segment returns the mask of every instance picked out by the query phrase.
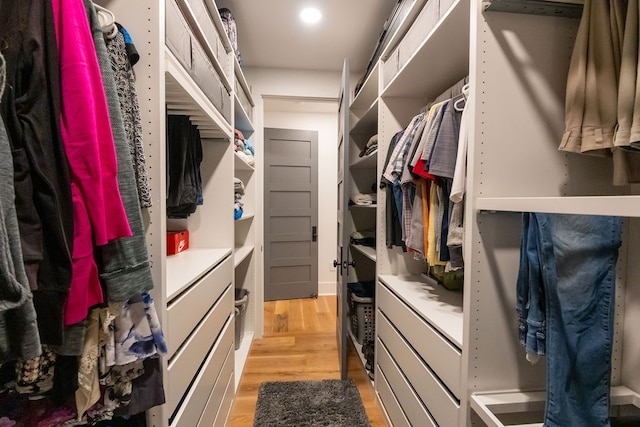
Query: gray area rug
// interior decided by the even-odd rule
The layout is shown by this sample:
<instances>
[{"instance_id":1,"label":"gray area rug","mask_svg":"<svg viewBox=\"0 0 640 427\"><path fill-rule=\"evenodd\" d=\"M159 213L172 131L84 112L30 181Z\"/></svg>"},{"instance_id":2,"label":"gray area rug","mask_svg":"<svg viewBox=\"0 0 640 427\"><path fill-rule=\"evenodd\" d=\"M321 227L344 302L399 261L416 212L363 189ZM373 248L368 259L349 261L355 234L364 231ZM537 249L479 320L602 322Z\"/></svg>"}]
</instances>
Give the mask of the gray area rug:
<instances>
[{"instance_id":1,"label":"gray area rug","mask_svg":"<svg viewBox=\"0 0 640 427\"><path fill-rule=\"evenodd\" d=\"M366 415L357 387L352 380L324 380L320 381L270 382L262 383L259 390L254 423L254 427L281 427L285 426L306 427L314 426L337 427L369 427L370 423Z\"/></svg>"}]
</instances>

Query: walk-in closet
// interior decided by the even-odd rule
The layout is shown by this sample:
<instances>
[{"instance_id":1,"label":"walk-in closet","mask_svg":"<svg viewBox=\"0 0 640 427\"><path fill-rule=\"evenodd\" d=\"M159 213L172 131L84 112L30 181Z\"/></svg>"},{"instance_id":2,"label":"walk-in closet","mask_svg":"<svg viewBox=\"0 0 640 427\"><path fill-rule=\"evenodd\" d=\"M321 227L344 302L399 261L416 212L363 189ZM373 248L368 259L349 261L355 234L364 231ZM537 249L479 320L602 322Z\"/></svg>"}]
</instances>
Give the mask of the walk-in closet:
<instances>
[{"instance_id":1,"label":"walk-in closet","mask_svg":"<svg viewBox=\"0 0 640 427\"><path fill-rule=\"evenodd\" d=\"M634 258L640 249L640 9L636 0L358 0L353 4L327 0L298 23L300 1L266 5L258 0L0 0L0 421L0 426L259 427L305 425L307 418L342 416L334 407L311 408L312 400L351 392L342 425L379 427L640 426L640 268ZM264 298L274 264L283 289L304 282L311 285L311 298ZM277 391L294 381L305 386L331 383L331 393ZM271 131L285 142L275 149L264 129ZM268 162L273 148L281 164ZM285 205L294 192L299 206ZM304 147L296 137L311 134ZM271 253L285 254L272 265Z\"/></svg>"}]
</instances>

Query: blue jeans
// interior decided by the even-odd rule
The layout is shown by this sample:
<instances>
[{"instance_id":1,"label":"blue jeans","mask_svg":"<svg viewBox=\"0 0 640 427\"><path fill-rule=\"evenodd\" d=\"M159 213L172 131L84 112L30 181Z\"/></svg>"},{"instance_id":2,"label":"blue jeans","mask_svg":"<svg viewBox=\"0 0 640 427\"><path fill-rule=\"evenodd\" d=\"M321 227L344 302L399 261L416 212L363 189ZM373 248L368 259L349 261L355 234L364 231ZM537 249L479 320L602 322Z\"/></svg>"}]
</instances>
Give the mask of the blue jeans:
<instances>
[{"instance_id":1,"label":"blue jeans","mask_svg":"<svg viewBox=\"0 0 640 427\"><path fill-rule=\"evenodd\" d=\"M520 338L524 338L525 348L543 355L546 345L547 361L547 400L545 414L545 427L609 426L609 400L615 285L615 266L621 241L622 219L618 217L534 213L525 214L520 269L517 286L517 309L519 316Z\"/></svg>"}]
</instances>

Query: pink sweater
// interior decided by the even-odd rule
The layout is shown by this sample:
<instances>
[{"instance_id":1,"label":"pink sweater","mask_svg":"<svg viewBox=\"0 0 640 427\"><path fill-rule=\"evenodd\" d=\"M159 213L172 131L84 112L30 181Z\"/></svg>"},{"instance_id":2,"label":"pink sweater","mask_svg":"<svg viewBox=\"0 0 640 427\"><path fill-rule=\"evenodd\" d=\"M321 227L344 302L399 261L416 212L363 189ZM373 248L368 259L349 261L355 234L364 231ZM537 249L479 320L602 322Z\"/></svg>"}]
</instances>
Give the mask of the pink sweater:
<instances>
[{"instance_id":1,"label":"pink sweater","mask_svg":"<svg viewBox=\"0 0 640 427\"><path fill-rule=\"evenodd\" d=\"M131 236L131 231L128 223L117 183L117 165L113 138L101 75L85 8L82 0L52 0L60 63L61 109L61 133L71 172L74 209L74 244L72 282L65 310L65 324L72 324L85 318L89 307L102 302L102 294L93 255L93 244L102 245L113 239Z\"/></svg>"}]
</instances>

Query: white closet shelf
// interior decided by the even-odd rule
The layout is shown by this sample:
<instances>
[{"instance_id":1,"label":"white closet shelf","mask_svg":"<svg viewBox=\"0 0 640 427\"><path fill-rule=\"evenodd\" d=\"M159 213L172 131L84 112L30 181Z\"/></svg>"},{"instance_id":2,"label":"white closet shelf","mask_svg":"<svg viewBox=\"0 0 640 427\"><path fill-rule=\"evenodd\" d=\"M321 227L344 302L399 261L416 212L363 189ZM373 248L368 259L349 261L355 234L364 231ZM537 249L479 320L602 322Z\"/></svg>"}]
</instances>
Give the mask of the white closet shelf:
<instances>
[{"instance_id":1,"label":"white closet shelf","mask_svg":"<svg viewBox=\"0 0 640 427\"><path fill-rule=\"evenodd\" d=\"M251 90L249 85L247 82L243 72L237 58L234 53L233 57L234 61L234 67L235 75L238 80L248 99L252 107L255 107L255 104L251 95Z\"/></svg>"},{"instance_id":2,"label":"white closet shelf","mask_svg":"<svg viewBox=\"0 0 640 427\"><path fill-rule=\"evenodd\" d=\"M235 248L234 259L234 267L236 267L242 263L253 251L255 246L251 245L246 245L239 247Z\"/></svg>"},{"instance_id":3,"label":"white closet shelf","mask_svg":"<svg viewBox=\"0 0 640 427\"><path fill-rule=\"evenodd\" d=\"M184 16L198 41L205 51L207 56L218 73L221 81L228 91L232 92L232 86L229 80L229 70L225 70L220 63L214 50L206 36L192 9L187 0L176 0L182 11ZM218 32L223 38L226 33L222 28L222 32L213 18L214 24L218 28ZM222 22L216 9L216 14L220 20L220 25Z\"/></svg>"},{"instance_id":4,"label":"white closet shelf","mask_svg":"<svg viewBox=\"0 0 640 427\"><path fill-rule=\"evenodd\" d=\"M400 97L434 99L448 86L443 86L443 82L454 83L469 74L469 12L470 2L466 0L457 0L440 19L436 25L423 41L416 51L407 61L392 80L382 92L381 97ZM428 73L429 78L425 78L425 73Z\"/></svg>"},{"instance_id":5,"label":"white closet shelf","mask_svg":"<svg viewBox=\"0 0 640 427\"><path fill-rule=\"evenodd\" d=\"M254 335L254 332L244 332L240 348L237 350L235 350L235 390L237 390L241 379L244 367L247 361Z\"/></svg>"},{"instance_id":6,"label":"white closet shelf","mask_svg":"<svg viewBox=\"0 0 640 427\"><path fill-rule=\"evenodd\" d=\"M245 110L241 103L239 98L237 92L234 91L234 110L235 128L243 132L243 135L247 138L252 134L253 134L255 130L247 112Z\"/></svg>"},{"instance_id":7,"label":"white closet shelf","mask_svg":"<svg viewBox=\"0 0 640 427\"><path fill-rule=\"evenodd\" d=\"M166 261L166 292L167 302L169 302L210 270L216 266L232 253L232 248L189 248L188 250L174 255L167 256Z\"/></svg>"},{"instance_id":8,"label":"white closet shelf","mask_svg":"<svg viewBox=\"0 0 640 427\"><path fill-rule=\"evenodd\" d=\"M165 46L165 73L166 77L165 84L166 105L167 113L172 114L188 115L193 123L197 125L203 138L219 139L232 137L232 127L210 101L171 52Z\"/></svg>"},{"instance_id":9,"label":"white closet shelf","mask_svg":"<svg viewBox=\"0 0 640 427\"><path fill-rule=\"evenodd\" d=\"M472 393L470 401L471 406L484 422L491 427L502 427L506 424L502 423L497 415L524 412L543 412L545 404L546 396L545 391L515 392L507 392ZM610 398L611 406L631 405L640 408L640 395L623 386L611 387ZM531 424L522 424L515 426L508 424L512 427L522 427L529 426L542 427L543 423L533 423Z\"/></svg>"},{"instance_id":10,"label":"white closet shelf","mask_svg":"<svg viewBox=\"0 0 640 427\"><path fill-rule=\"evenodd\" d=\"M357 112L355 110L354 113L360 120L352 120L353 124L350 131L351 134L366 134L367 136L371 136L377 133L378 113L378 98L376 98L366 111L361 111Z\"/></svg>"},{"instance_id":11,"label":"white closet shelf","mask_svg":"<svg viewBox=\"0 0 640 427\"><path fill-rule=\"evenodd\" d=\"M491 0L483 0L484 10L489 11L520 13L542 15L556 16L574 18L580 18L584 4L583 0Z\"/></svg>"},{"instance_id":12,"label":"white closet shelf","mask_svg":"<svg viewBox=\"0 0 640 427\"><path fill-rule=\"evenodd\" d=\"M243 214L239 219L235 220L236 223L239 222L251 220L255 217L255 214L253 213L243 212Z\"/></svg>"},{"instance_id":13,"label":"white closet shelf","mask_svg":"<svg viewBox=\"0 0 640 427\"><path fill-rule=\"evenodd\" d=\"M236 170L248 170L252 171L255 170L255 166L254 166L250 164L242 157L236 152L234 150L234 155L235 159L234 166Z\"/></svg>"},{"instance_id":14,"label":"white closet shelf","mask_svg":"<svg viewBox=\"0 0 640 427\"><path fill-rule=\"evenodd\" d=\"M512 197L490 198L477 198L475 208L480 211L533 212L539 212L569 214L583 214L634 217L640 217L640 196L598 196L580 197Z\"/></svg>"},{"instance_id":15,"label":"white closet shelf","mask_svg":"<svg viewBox=\"0 0 640 427\"><path fill-rule=\"evenodd\" d=\"M410 307L421 317L461 350L463 347L463 293L450 291L440 285L432 279L416 275L379 275L379 280L389 287L397 297Z\"/></svg>"},{"instance_id":16,"label":"white closet shelf","mask_svg":"<svg viewBox=\"0 0 640 427\"><path fill-rule=\"evenodd\" d=\"M374 103L377 99L378 95L379 62L377 62L361 87L360 90L353 100L350 106L350 111L357 115L359 117L361 117L363 112L370 111Z\"/></svg>"},{"instance_id":17,"label":"white closet shelf","mask_svg":"<svg viewBox=\"0 0 640 427\"><path fill-rule=\"evenodd\" d=\"M366 370L365 365L366 367L366 360L362 351L362 349L363 345L359 343L358 342L355 335L353 333L350 326L347 326L348 332L349 332L349 336L353 344L355 352L356 352L362 364L362 368ZM371 380L372 385L373 384L373 380ZM349 325L350 323L350 318L349 320Z\"/></svg>"},{"instance_id":18,"label":"white closet shelf","mask_svg":"<svg viewBox=\"0 0 640 427\"><path fill-rule=\"evenodd\" d=\"M351 247L364 255L371 260L375 262L377 258L376 252L376 248L360 245L352 244Z\"/></svg>"},{"instance_id":19,"label":"white closet shelf","mask_svg":"<svg viewBox=\"0 0 640 427\"><path fill-rule=\"evenodd\" d=\"M375 209L377 208L377 204L365 205L352 204L348 206L350 207L348 208L365 209Z\"/></svg>"},{"instance_id":20,"label":"white closet shelf","mask_svg":"<svg viewBox=\"0 0 640 427\"><path fill-rule=\"evenodd\" d=\"M360 157L350 165L350 169L364 169L375 168L377 165L377 149L376 151L364 157Z\"/></svg>"}]
</instances>

